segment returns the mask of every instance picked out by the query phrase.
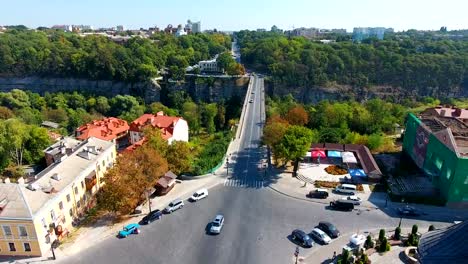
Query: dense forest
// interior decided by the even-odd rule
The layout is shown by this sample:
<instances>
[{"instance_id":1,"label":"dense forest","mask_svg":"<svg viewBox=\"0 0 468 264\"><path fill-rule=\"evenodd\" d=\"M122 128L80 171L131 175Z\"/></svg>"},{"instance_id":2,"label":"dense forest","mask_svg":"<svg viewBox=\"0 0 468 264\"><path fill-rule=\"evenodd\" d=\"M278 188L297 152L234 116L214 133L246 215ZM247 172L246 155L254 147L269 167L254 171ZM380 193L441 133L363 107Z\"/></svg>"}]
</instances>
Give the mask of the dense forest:
<instances>
[{"instance_id":1,"label":"dense forest","mask_svg":"<svg viewBox=\"0 0 468 264\"><path fill-rule=\"evenodd\" d=\"M336 84L345 84L357 87L367 87L375 85L388 85L402 88L409 91L424 95L446 95L457 91L461 87L468 89L468 42L443 38L437 38L411 32L405 35L390 35L383 40L371 39L365 40L361 43L354 43L348 38L336 38L337 42L326 44L300 37L289 37L283 33L265 32L241 31L235 34L241 48L243 63L255 70L270 74L275 82L292 87L330 86Z\"/></svg>"},{"instance_id":2,"label":"dense forest","mask_svg":"<svg viewBox=\"0 0 468 264\"><path fill-rule=\"evenodd\" d=\"M134 37L122 44L116 43L104 36L90 35L83 37L77 34L49 30L45 31L22 30L12 29L0 35L0 76L24 76L71 77L105 80L113 80L129 82L141 81L158 75L160 70L166 68L178 79L184 75L186 66L195 64L200 60L208 59L230 48L231 40L229 36L220 33L208 34L194 34L178 37L162 33L155 34L149 38Z\"/></svg>"}]
</instances>

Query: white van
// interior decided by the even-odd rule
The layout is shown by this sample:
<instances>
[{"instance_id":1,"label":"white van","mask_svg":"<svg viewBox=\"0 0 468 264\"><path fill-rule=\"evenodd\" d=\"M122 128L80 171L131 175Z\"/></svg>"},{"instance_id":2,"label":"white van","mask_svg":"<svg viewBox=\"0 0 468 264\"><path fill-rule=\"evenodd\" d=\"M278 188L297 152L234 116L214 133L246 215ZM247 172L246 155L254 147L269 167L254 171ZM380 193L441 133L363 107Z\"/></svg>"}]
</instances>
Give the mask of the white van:
<instances>
[{"instance_id":1,"label":"white van","mask_svg":"<svg viewBox=\"0 0 468 264\"><path fill-rule=\"evenodd\" d=\"M196 201L200 200L207 197L208 195L208 190L204 188L203 189L197 190L190 198L191 200L195 202Z\"/></svg>"},{"instance_id":2,"label":"white van","mask_svg":"<svg viewBox=\"0 0 468 264\"><path fill-rule=\"evenodd\" d=\"M351 184L341 184L335 188L335 190L337 193L341 193L353 195L357 192L357 187L355 185Z\"/></svg>"}]
</instances>

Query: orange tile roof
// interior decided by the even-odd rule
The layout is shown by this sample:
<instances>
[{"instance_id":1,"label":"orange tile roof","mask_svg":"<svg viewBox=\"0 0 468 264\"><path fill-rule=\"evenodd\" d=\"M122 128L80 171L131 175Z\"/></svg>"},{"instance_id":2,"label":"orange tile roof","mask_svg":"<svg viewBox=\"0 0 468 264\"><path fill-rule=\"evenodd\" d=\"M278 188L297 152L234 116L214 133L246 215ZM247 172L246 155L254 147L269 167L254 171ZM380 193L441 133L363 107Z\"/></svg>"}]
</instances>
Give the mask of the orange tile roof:
<instances>
[{"instance_id":1,"label":"orange tile roof","mask_svg":"<svg viewBox=\"0 0 468 264\"><path fill-rule=\"evenodd\" d=\"M141 116L135 120L130 124L130 131L141 132L145 126L150 125L155 128L161 128L162 137L166 140L172 137L174 127L178 120L182 119L181 117L165 116L162 111L155 114L157 115L151 114L145 114Z\"/></svg>"},{"instance_id":2,"label":"orange tile roof","mask_svg":"<svg viewBox=\"0 0 468 264\"><path fill-rule=\"evenodd\" d=\"M107 117L109 118L104 118L100 120L95 120L76 129L77 135L77 139L84 140L88 139L90 137L94 137L105 140L110 141L120 136L118 134L125 133L130 129L128 123L124 120L112 117Z\"/></svg>"}]
</instances>

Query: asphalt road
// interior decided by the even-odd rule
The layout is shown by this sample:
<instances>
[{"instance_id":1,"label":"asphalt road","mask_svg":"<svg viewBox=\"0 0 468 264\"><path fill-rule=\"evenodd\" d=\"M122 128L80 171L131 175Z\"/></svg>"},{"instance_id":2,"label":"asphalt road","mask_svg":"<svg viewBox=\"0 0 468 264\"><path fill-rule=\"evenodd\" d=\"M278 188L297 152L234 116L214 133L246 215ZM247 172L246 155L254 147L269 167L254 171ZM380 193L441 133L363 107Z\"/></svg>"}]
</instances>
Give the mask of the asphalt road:
<instances>
[{"instance_id":1,"label":"asphalt road","mask_svg":"<svg viewBox=\"0 0 468 264\"><path fill-rule=\"evenodd\" d=\"M124 239L110 238L88 249L77 256L63 259L62 263L199 263L203 264L220 263L226 264L233 263L254 264L289 263L296 246L287 238L292 230L298 228L310 232L319 221L325 220L333 222L343 234L385 227L396 227L400 218L392 218L380 210L344 212L329 211L323 205L292 199L281 195L266 187L275 179L263 178L264 174L258 167L265 154L259 146L262 126L260 116L264 110L262 94L263 80L256 78L253 89L254 94L246 95L254 98L254 103L249 104L244 127L243 140L238 153L232 153L230 177L224 184L210 189L208 198L195 203L187 202L184 208L169 215L164 215L162 219L143 227L139 235L132 235ZM225 225L220 235L215 236L207 234L208 224L216 214L223 214L225 218ZM301 254L306 255L320 249L321 245L310 249L302 249ZM404 220L404 226L410 226L414 223L423 224L416 220ZM227 183L245 183L243 184L225 184Z\"/></svg>"}]
</instances>

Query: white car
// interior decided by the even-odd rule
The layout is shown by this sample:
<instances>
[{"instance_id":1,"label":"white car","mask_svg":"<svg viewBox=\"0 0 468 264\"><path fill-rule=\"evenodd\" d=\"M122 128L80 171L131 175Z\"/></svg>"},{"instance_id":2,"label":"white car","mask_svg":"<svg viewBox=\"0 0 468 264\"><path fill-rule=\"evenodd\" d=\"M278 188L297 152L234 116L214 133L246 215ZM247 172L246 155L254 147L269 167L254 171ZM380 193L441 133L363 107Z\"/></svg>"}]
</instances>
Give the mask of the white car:
<instances>
[{"instance_id":1,"label":"white car","mask_svg":"<svg viewBox=\"0 0 468 264\"><path fill-rule=\"evenodd\" d=\"M211 224L210 231L213 234L218 234L220 233L222 228L224 224L224 219L223 215L217 215Z\"/></svg>"},{"instance_id":2,"label":"white car","mask_svg":"<svg viewBox=\"0 0 468 264\"><path fill-rule=\"evenodd\" d=\"M360 205L362 201L362 199L360 197L356 196L350 196L342 198L342 200L345 200L354 204L355 205Z\"/></svg>"},{"instance_id":3,"label":"white car","mask_svg":"<svg viewBox=\"0 0 468 264\"><path fill-rule=\"evenodd\" d=\"M204 188L203 189L197 190L190 198L191 200L195 202L196 201L200 200L207 197L208 195L208 190Z\"/></svg>"},{"instance_id":4,"label":"white car","mask_svg":"<svg viewBox=\"0 0 468 264\"><path fill-rule=\"evenodd\" d=\"M314 228L310 234L310 235L314 237L322 243L325 244L329 244L331 242L331 238L324 232L320 229L318 228Z\"/></svg>"},{"instance_id":5,"label":"white car","mask_svg":"<svg viewBox=\"0 0 468 264\"><path fill-rule=\"evenodd\" d=\"M165 213L171 213L177 210L182 208L184 206L184 202L182 200L178 199L173 201L162 211Z\"/></svg>"}]
</instances>

